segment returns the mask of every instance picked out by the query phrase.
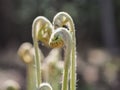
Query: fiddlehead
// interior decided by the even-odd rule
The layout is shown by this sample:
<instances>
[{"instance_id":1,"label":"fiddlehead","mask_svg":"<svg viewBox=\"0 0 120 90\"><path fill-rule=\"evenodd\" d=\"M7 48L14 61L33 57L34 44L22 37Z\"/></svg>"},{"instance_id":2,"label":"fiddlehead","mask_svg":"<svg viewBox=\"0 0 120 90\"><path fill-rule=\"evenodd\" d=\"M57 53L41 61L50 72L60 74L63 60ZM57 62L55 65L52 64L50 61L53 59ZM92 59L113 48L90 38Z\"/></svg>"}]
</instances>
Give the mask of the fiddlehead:
<instances>
[{"instance_id":1,"label":"fiddlehead","mask_svg":"<svg viewBox=\"0 0 120 90\"><path fill-rule=\"evenodd\" d=\"M19 83L13 80L6 80L3 84L2 88L1 86L0 89L1 90L20 90L21 88L19 84L17 84Z\"/></svg>"},{"instance_id":2,"label":"fiddlehead","mask_svg":"<svg viewBox=\"0 0 120 90\"><path fill-rule=\"evenodd\" d=\"M62 41L64 43L65 49L65 53L64 60L65 58L64 62L64 66L63 77L62 90L68 90L68 83L69 77L68 79L69 75L68 77L69 71L70 59L71 55L72 41L71 35L70 34L67 29L63 28L59 28L57 29L52 33L49 43L51 47L51 45L57 47L56 45L52 45L59 41Z\"/></svg>"},{"instance_id":3,"label":"fiddlehead","mask_svg":"<svg viewBox=\"0 0 120 90\"><path fill-rule=\"evenodd\" d=\"M68 13L64 12L61 12L57 13L54 17L53 21L53 25L55 29L61 27L68 28L66 29L70 30L70 32L74 32L74 23L71 17Z\"/></svg>"},{"instance_id":4,"label":"fiddlehead","mask_svg":"<svg viewBox=\"0 0 120 90\"><path fill-rule=\"evenodd\" d=\"M18 51L18 55L22 61L26 64L27 68L27 90L34 90L35 88L35 82L34 84L35 80L35 73L34 62L34 58L35 52L34 54L34 49L31 43L27 42L25 42L19 47ZM43 60L44 56L41 50L39 49L40 54L39 52L39 54L42 60Z\"/></svg>"},{"instance_id":5,"label":"fiddlehead","mask_svg":"<svg viewBox=\"0 0 120 90\"><path fill-rule=\"evenodd\" d=\"M36 87L38 88L41 83L41 63L40 59L41 61L39 54L39 49L38 42L39 40L45 44L47 47L48 43L49 40L50 36L50 35L52 32L52 26L48 19L44 18L46 17L41 16L37 17L33 22L32 29L32 35L35 51L35 58L36 72Z\"/></svg>"},{"instance_id":6,"label":"fiddlehead","mask_svg":"<svg viewBox=\"0 0 120 90\"><path fill-rule=\"evenodd\" d=\"M64 43L62 39L61 41L61 37L58 35L57 37L57 34L54 38L54 40L52 40L51 44L50 42L50 47L54 48L58 48L63 47Z\"/></svg>"},{"instance_id":7,"label":"fiddlehead","mask_svg":"<svg viewBox=\"0 0 120 90\"><path fill-rule=\"evenodd\" d=\"M49 90L53 90L50 84L47 83L41 83L39 87L39 90L41 90L42 88L49 88ZM47 90L48 90L48 89Z\"/></svg>"},{"instance_id":8,"label":"fiddlehead","mask_svg":"<svg viewBox=\"0 0 120 90\"><path fill-rule=\"evenodd\" d=\"M74 23L71 16L67 13L65 12L60 12L56 14L53 20L53 24L55 29L60 27L64 27L68 29L70 32L71 33L73 42L72 41L72 45L73 43L72 52L71 56L72 54L71 67L70 82L70 90L76 90L76 43L75 30Z\"/></svg>"},{"instance_id":9,"label":"fiddlehead","mask_svg":"<svg viewBox=\"0 0 120 90\"><path fill-rule=\"evenodd\" d=\"M18 55L25 64L29 64L29 63L33 62L33 56L30 52L31 47L32 49L32 44L31 44L27 42L23 43L19 48L18 51Z\"/></svg>"},{"instance_id":10,"label":"fiddlehead","mask_svg":"<svg viewBox=\"0 0 120 90\"><path fill-rule=\"evenodd\" d=\"M42 16L37 17L33 22L33 24L32 29L33 27L32 33L32 37L37 39L37 41L41 41L44 45L48 46L49 39L53 31L53 28L51 27L53 27L49 20L46 18Z\"/></svg>"},{"instance_id":11,"label":"fiddlehead","mask_svg":"<svg viewBox=\"0 0 120 90\"><path fill-rule=\"evenodd\" d=\"M34 67L33 69L34 63L34 57L33 59L34 55L31 51L33 47L31 43L26 42L24 43L19 47L18 51L18 55L25 64L26 64L27 68L27 90L31 90L35 89L35 84L33 83L34 79Z\"/></svg>"}]
</instances>

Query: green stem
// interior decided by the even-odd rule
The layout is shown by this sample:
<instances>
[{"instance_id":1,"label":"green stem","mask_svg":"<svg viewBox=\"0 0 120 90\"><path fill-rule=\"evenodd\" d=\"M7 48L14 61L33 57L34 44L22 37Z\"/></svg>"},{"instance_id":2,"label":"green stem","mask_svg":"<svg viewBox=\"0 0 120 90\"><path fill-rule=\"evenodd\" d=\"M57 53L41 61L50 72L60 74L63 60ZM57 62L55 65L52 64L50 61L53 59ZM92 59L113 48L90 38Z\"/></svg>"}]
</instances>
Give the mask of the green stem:
<instances>
[{"instance_id":1,"label":"green stem","mask_svg":"<svg viewBox=\"0 0 120 90\"><path fill-rule=\"evenodd\" d=\"M76 42L75 31L74 24L72 19L70 19L71 28L71 32L73 41L72 54L71 67L71 71L70 76L71 74L70 86L70 90L76 90Z\"/></svg>"},{"instance_id":2,"label":"green stem","mask_svg":"<svg viewBox=\"0 0 120 90\"><path fill-rule=\"evenodd\" d=\"M65 47L67 48L65 51L65 59L64 63L66 63L64 65L63 78L62 90L68 90L68 84L69 76L68 78L69 73L68 75L69 72L70 60L71 51L67 49L69 48Z\"/></svg>"},{"instance_id":3,"label":"green stem","mask_svg":"<svg viewBox=\"0 0 120 90\"><path fill-rule=\"evenodd\" d=\"M41 62L40 64L41 60L40 62L39 51L38 42L36 41L34 42L35 50L35 61L36 75L36 87L38 87L41 83Z\"/></svg>"},{"instance_id":4,"label":"green stem","mask_svg":"<svg viewBox=\"0 0 120 90\"><path fill-rule=\"evenodd\" d=\"M55 30L51 36L50 41L50 45L52 41L52 43L53 43L61 40L64 42L65 48L64 64L63 78L62 89L63 90L68 90L68 86L69 76L68 77L69 73L70 63L71 59L70 61L71 57L72 43L72 38L70 32L65 28L59 28ZM57 40L56 38L57 36Z\"/></svg>"},{"instance_id":5,"label":"green stem","mask_svg":"<svg viewBox=\"0 0 120 90\"><path fill-rule=\"evenodd\" d=\"M76 90L76 43L75 30L73 21L70 15L65 12L60 12L54 17L53 22L53 24L57 26L54 26L58 28L59 27L63 27L63 25L65 25L67 23L71 24L68 26L70 27L68 27L72 37L72 42L73 40L72 45L72 50L71 57L72 58L71 61L70 69L71 67L70 76L70 90ZM63 19L66 18L66 20Z\"/></svg>"},{"instance_id":6,"label":"green stem","mask_svg":"<svg viewBox=\"0 0 120 90\"><path fill-rule=\"evenodd\" d=\"M35 89L34 80L34 76L35 78L34 73L34 69L33 65L34 65L32 61L31 63L27 65L27 90L34 90Z\"/></svg>"},{"instance_id":7,"label":"green stem","mask_svg":"<svg viewBox=\"0 0 120 90\"><path fill-rule=\"evenodd\" d=\"M35 69L36 79L36 88L38 88L41 83L41 62L39 54L39 49L38 42L36 36L37 29L36 26L39 21L39 18L36 18L33 23L32 30L32 34L33 40L35 51L35 65L36 71Z\"/></svg>"}]
</instances>

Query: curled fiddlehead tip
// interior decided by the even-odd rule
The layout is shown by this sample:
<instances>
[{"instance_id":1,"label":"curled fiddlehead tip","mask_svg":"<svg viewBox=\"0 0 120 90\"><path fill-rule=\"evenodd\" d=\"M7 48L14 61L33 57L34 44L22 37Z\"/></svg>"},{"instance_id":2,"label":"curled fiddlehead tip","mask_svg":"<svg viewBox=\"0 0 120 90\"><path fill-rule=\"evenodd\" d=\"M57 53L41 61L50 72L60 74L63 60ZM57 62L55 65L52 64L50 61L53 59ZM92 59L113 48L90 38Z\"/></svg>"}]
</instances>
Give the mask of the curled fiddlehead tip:
<instances>
[{"instance_id":1,"label":"curled fiddlehead tip","mask_svg":"<svg viewBox=\"0 0 120 90\"><path fill-rule=\"evenodd\" d=\"M72 20L71 16L67 13L65 12L60 12L56 14L53 20L53 24L55 29L59 27L63 27L68 29L69 30L71 26L70 23L70 18Z\"/></svg>"},{"instance_id":2,"label":"curled fiddlehead tip","mask_svg":"<svg viewBox=\"0 0 120 90\"><path fill-rule=\"evenodd\" d=\"M49 90L53 90L51 85L48 83L41 83L39 87L39 90L41 90L43 88L49 88Z\"/></svg>"},{"instance_id":3,"label":"curled fiddlehead tip","mask_svg":"<svg viewBox=\"0 0 120 90\"><path fill-rule=\"evenodd\" d=\"M16 81L12 80L8 80L4 82L3 85L2 90L20 90L20 86Z\"/></svg>"},{"instance_id":4,"label":"curled fiddlehead tip","mask_svg":"<svg viewBox=\"0 0 120 90\"><path fill-rule=\"evenodd\" d=\"M20 58L24 63L28 64L33 62L34 61L35 51L33 50L35 50L31 43L27 42L26 42L22 44L19 48L17 53ZM44 56L41 50L39 48L39 54L41 58L42 61L44 58Z\"/></svg>"},{"instance_id":5,"label":"curled fiddlehead tip","mask_svg":"<svg viewBox=\"0 0 120 90\"><path fill-rule=\"evenodd\" d=\"M54 48L57 47L63 47L66 43L67 45L70 44L69 41L70 39L71 41L71 36L68 30L65 28L59 27L61 28L57 28L52 34L50 38L49 45ZM68 37L68 35L69 35L69 36ZM68 43L67 43L67 42L68 42Z\"/></svg>"},{"instance_id":6,"label":"curled fiddlehead tip","mask_svg":"<svg viewBox=\"0 0 120 90\"><path fill-rule=\"evenodd\" d=\"M64 46L64 42L60 35L58 34L55 35L56 32L57 34L56 29L53 33L55 34L52 34L49 42L50 47L55 48L60 48ZM57 29L57 31L58 31L58 30Z\"/></svg>"},{"instance_id":7,"label":"curled fiddlehead tip","mask_svg":"<svg viewBox=\"0 0 120 90\"><path fill-rule=\"evenodd\" d=\"M40 16L36 18L35 19L33 22L32 28L33 28L32 32L32 36L34 39L35 37L37 41L41 41L44 45L49 46L48 44L49 40L50 37L53 29L52 30L52 25L48 19L43 16Z\"/></svg>"},{"instance_id":8,"label":"curled fiddlehead tip","mask_svg":"<svg viewBox=\"0 0 120 90\"><path fill-rule=\"evenodd\" d=\"M21 61L22 59L24 63L31 63L33 60L33 55L30 51L32 48L32 44L28 42L23 43L21 46L20 46L18 50L18 54L21 59Z\"/></svg>"}]
</instances>

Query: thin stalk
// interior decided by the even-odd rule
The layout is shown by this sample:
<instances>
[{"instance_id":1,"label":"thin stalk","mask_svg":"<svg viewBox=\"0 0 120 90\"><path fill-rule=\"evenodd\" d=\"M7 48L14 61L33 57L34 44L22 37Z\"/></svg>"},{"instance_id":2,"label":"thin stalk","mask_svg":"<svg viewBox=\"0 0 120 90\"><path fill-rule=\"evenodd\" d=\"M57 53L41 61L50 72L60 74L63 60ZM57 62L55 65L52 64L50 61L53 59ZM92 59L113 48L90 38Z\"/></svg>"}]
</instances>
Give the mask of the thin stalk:
<instances>
[{"instance_id":1,"label":"thin stalk","mask_svg":"<svg viewBox=\"0 0 120 90\"><path fill-rule=\"evenodd\" d=\"M64 43L65 47L64 51L65 49L64 63L63 79L62 88L62 90L68 90L68 85L69 87L68 83L69 79L69 70L70 66L69 68L70 64L71 53L72 43L72 39L70 33L67 29L63 28L57 28L59 29L55 30L56 31L52 33L54 34L51 35L50 41L50 45L52 42L52 46L54 42L55 45L56 42L62 40ZM56 38L57 36L57 40Z\"/></svg>"},{"instance_id":2,"label":"thin stalk","mask_svg":"<svg viewBox=\"0 0 120 90\"><path fill-rule=\"evenodd\" d=\"M34 76L35 78L34 73L34 69L33 64L34 66L33 62L32 62L28 64L27 67L27 90L34 90L35 89L34 84Z\"/></svg>"},{"instance_id":3,"label":"thin stalk","mask_svg":"<svg viewBox=\"0 0 120 90\"><path fill-rule=\"evenodd\" d=\"M64 65L63 78L62 90L68 90L68 83L69 78L68 74L69 76L69 71L70 61L70 57L71 53L70 48L69 50L66 46L65 55L64 63L66 63Z\"/></svg>"},{"instance_id":4,"label":"thin stalk","mask_svg":"<svg viewBox=\"0 0 120 90\"><path fill-rule=\"evenodd\" d=\"M39 85L43 84L40 82L42 82L41 73L41 59L39 55L39 50L38 41L40 41L47 46L49 41L49 39L53 29L52 30L52 25L48 19L43 16L41 16L37 17L33 22L32 29L32 35L35 51L35 58L36 72L35 71L36 75L36 87L38 90L39 86Z\"/></svg>"},{"instance_id":5,"label":"thin stalk","mask_svg":"<svg viewBox=\"0 0 120 90\"><path fill-rule=\"evenodd\" d=\"M67 24L65 23L69 23L70 25L66 28L68 28L70 32L72 37L72 42L73 40L72 45L72 50L71 57L72 58L71 61L70 69L71 67L70 72L70 90L76 90L76 43L75 30L74 23L70 15L65 12L60 12L54 17L53 21L53 25L56 25L54 27L58 26L57 27L57 28L60 27L64 27L62 26ZM67 19L62 19L65 18Z\"/></svg>"},{"instance_id":6,"label":"thin stalk","mask_svg":"<svg viewBox=\"0 0 120 90\"><path fill-rule=\"evenodd\" d=\"M75 30L73 21L70 17L70 21L71 31L73 41L72 54L71 66L71 70L70 75L71 75L70 86L70 90L76 90L76 36L75 38L76 34L75 36Z\"/></svg>"},{"instance_id":7,"label":"thin stalk","mask_svg":"<svg viewBox=\"0 0 120 90\"><path fill-rule=\"evenodd\" d=\"M38 18L36 18L33 23L32 30L32 34L33 40L35 51L35 69L36 67L35 73L36 77L35 75L36 79L36 88L38 88L41 83L41 62L39 54L39 49L38 42L36 36L37 30L36 26L40 19Z\"/></svg>"}]
</instances>

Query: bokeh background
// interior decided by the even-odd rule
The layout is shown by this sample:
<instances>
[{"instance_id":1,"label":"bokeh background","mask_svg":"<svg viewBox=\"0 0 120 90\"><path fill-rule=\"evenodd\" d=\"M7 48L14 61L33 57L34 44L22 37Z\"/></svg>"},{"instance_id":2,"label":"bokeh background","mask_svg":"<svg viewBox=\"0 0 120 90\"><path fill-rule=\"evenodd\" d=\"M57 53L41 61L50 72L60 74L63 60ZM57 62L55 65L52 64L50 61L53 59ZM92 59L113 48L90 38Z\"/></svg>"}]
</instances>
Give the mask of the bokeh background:
<instances>
[{"instance_id":1,"label":"bokeh background","mask_svg":"<svg viewBox=\"0 0 120 90\"><path fill-rule=\"evenodd\" d=\"M22 62L20 60L17 54L17 51L20 45L25 42L31 42L32 44L31 29L32 23L35 17L40 16L44 16L48 18L51 22L53 18L56 13L61 11L65 11L70 14L73 18L75 25L76 30L77 46L77 65L78 63L77 70L77 90L119 90L120 88L120 34L120 0L58 0L4 0L0 0L0 85L1 85L8 79L12 79L16 81L20 84L21 88L21 90L25 90L26 76L26 65ZM40 45L41 49L46 56L50 50L49 48L45 48L44 46Z\"/></svg>"}]
</instances>

